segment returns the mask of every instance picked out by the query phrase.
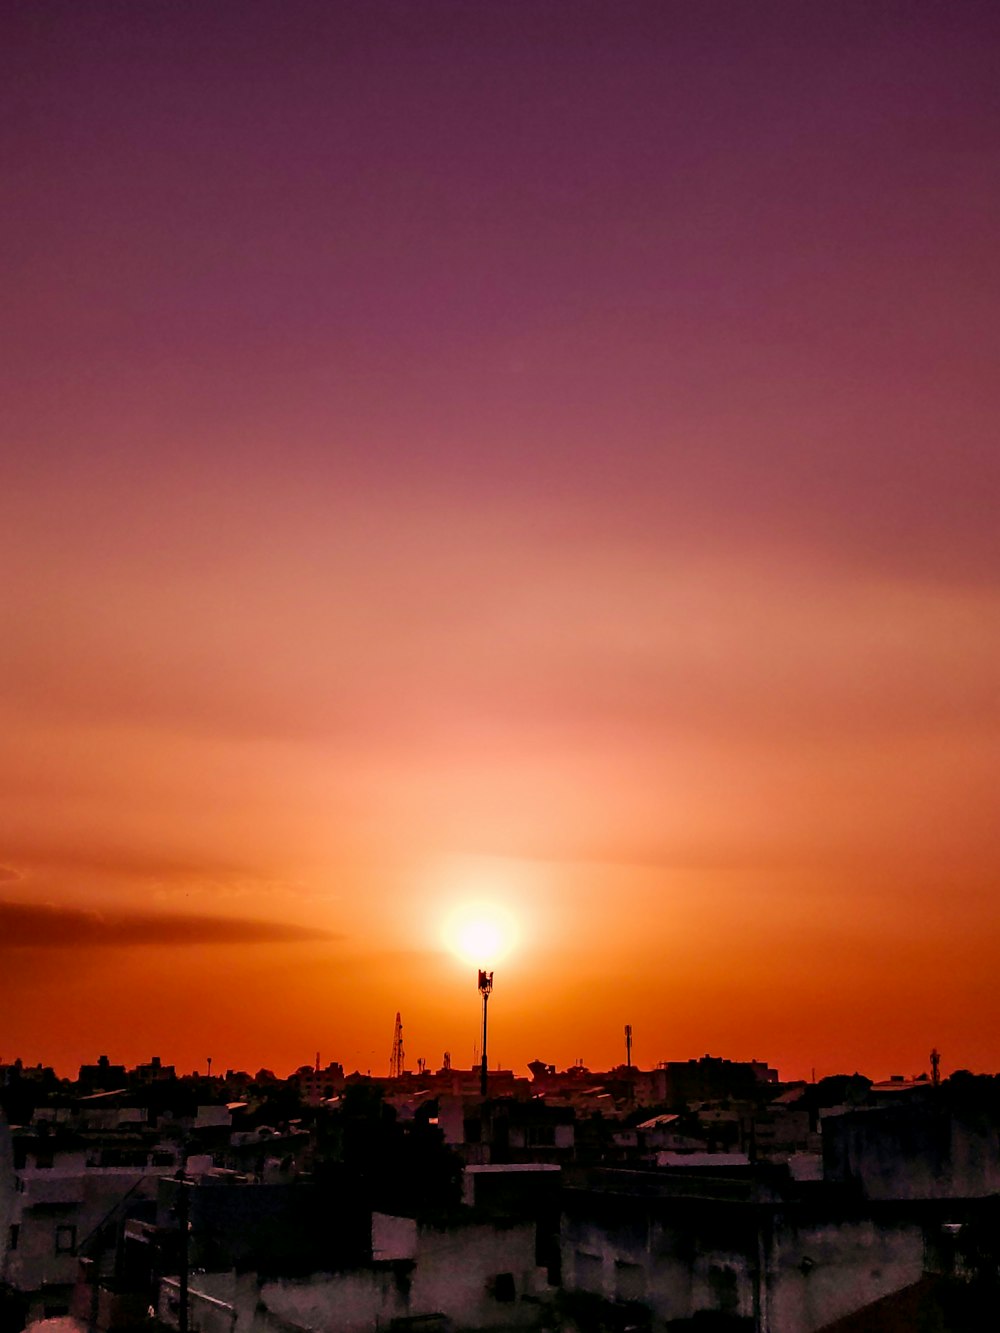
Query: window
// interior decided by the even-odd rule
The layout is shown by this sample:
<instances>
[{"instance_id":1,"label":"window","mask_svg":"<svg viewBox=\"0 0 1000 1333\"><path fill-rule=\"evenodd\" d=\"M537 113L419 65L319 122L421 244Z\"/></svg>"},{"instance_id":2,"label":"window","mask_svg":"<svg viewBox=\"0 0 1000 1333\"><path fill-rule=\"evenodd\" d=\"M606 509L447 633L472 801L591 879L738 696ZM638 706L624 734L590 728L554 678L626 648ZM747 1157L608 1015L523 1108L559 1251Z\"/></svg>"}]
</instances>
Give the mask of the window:
<instances>
[{"instance_id":1,"label":"window","mask_svg":"<svg viewBox=\"0 0 1000 1333\"><path fill-rule=\"evenodd\" d=\"M715 1306L720 1312L734 1316L739 1310L739 1275L737 1271L727 1266L712 1265L709 1269L708 1280L715 1302Z\"/></svg>"},{"instance_id":2,"label":"window","mask_svg":"<svg viewBox=\"0 0 1000 1333\"><path fill-rule=\"evenodd\" d=\"M55 1251L57 1255L74 1255L76 1250L76 1225L62 1225L55 1228Z\"/></svg>"},{"instance_id":3,"label":"window","mask_svg":"<svg viewBox=\"0 0 1000 1333\"><path fill-rule=\"evenodd\" d=\"M537 1125L529 1127L527 1132L528 1146L533 1147L550 1147L555 1146L555 1130L553 1125Z\"/></svg>"},{"instance_id":4,"label":"window","mask_svg":"<svg viewBox=\"0 0 1000 1333\"><path fill-rule=\"evenodd\" d=\"M578 1249L575 1253L575 1277L577 1287L583 1290L597 1293L601 1292L603 1284L603 1266L601 1257Z\"/></svg>"},{"instance_id":5,"label":"window","mask_svg":"<svg viewBox=\"0 0 1000 1333\"><path fill-rule=\"evenodd\" d=\"M11 1224L9 1228L9 1236L8 1249L12 1251L16 1250L18 1246L20 1224Z\"/></svg>"},{"instance_id":6,"label":"window","mask_svg":"<svg viewBox=\"0 0 1000 1333\"><path fill-rule=\"evenodd\" d=\"M509 1303L515 1301L515 1286L513 1273L505 1272L496 1275L493 1285L494 1296L497 1302Z\"/></svg>"},{"instance_id":7,"label":"window","mask_svg":"<svg viewBox=\"0 0 1000 1333\"><path fill-rule=\"evenodd\" d=\"M615 1291L616 1299L623 1301L643 1301L646 1295L645 1276L644 1270L640 1265L616 1259L615 1266Z\"/></svg>"}]
</instances>

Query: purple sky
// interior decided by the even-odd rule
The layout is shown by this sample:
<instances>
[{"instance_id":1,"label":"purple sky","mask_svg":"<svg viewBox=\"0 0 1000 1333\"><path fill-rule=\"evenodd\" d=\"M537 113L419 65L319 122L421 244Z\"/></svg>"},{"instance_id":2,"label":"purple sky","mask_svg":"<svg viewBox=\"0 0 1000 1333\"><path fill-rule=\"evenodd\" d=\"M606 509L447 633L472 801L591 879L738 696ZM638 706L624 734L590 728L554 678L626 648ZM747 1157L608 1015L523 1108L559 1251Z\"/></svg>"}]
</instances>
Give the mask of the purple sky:
<instances>
[{"instance_id":1,"label":"purple sky","mask_svg":"<svg viewBox=\"0 0 1000 1333\"><path fill-rule=\"evenodd\" d=\"M885 947L893 977L915 966L895 922L916 893L919 948L960 957L970 938L995 942L998 611L997 349L1000 345L1000 10L994 3L420 2L35 2L0 14L0 219L4 256L0 532L10 615L0 654L9 759L0 782L0 856L11 901L73 912L133 908L286 921L329 933L331 957L374 960L352 1016L319 1007L334 1044L399 1007L386 952L405 946L427 962L441 942L419 934L457 857L492 866L496 892L548 905L551 932L577 901L640 903L653 938L718 894L767 903L794 930L782 947L823 963L831 930L856 919L856 948ZM745 1031L709 1015L678 1041L762 1042L789 1064L841 1058L833 982L809 1038L748 979ZM622 989L635 1024L658 1013L655 962L635 964L596 906L572 946ZM974 968L935 1041L983 1064L1000 1057L961 1022L986 974ZM565 1049L523 1051L513 1035L507 1059L564 1058L614 1045L594 1013ZM924 1059L926 1008L899 1039L868 1047L871 1060ZM107 1015L85 1005L60 1059L91 1054ZM44 985L38 1015L12 1036L49 1059ZM884 1001L879 977L861 967L852 983L871 1013ZM522 992L544 1007L547 993L524 954ZM427 1012L428 1045L450 1043L445 1013ZM738 930L701 983L736 965ZM781 993L793 1009L809 982L796 972ZM662 881L628 879L651 864Z\"/></svg>"}]
</instances>

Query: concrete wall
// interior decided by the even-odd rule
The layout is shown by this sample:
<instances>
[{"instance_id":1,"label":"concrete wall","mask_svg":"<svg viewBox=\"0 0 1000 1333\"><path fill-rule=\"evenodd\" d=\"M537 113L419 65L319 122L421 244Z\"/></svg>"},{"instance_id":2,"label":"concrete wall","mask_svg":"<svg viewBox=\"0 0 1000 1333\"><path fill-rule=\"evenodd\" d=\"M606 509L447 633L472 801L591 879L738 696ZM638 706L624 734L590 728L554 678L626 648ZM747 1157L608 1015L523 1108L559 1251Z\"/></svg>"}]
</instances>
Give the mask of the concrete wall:
<instances>
[{"instance_id":1,"label":"concrete wall","mask_svg":"<svg viewBox=\"0 0 1000 1333\"><path fill-rule=\"evenodd\" d=\"M372 1216L372 1256L375 1263L402 1260L415 1260L418 1252L418 1227L415 1219L390 1215L376 1212Z\"/></svg>"},{"instance_id":2,"label":"concrete wall","mask_svg":"<svg viewBox=\"0 0 1000 1333\"><path fill-rule=\"evenodd\" d=\"M848 1114L824 1120L823 1142L825 1179L852 1185L868 1200L984 1197L1000 1192L1000 1125L992 1115L951 1115L945 1112L932 1113L919 1108L887 1108Z\"/></svg>"},{"instance_id":3,"label":"concrete wall","mask_svg":"<svg viewBox=\"0 0 1000 1333\"><path fill-rule=\"evenodd\" d=\"M200 1275L189 1284L188 1297L188 1323L191 1333L233 1333L237 1323L237 1309L235 1304L236 1288L235 1275L225 1274L224 1287L230 1299L224 1300L201 1289L205 1284L200 1281ZM163 1278L160 1284L157 1303L157 1315L165 1324L177 1327L180 1304L180 1288L177 1278Z\"/></svg>"},{"instance_id":4,"label":"concrete wall","mask_svg":"<svg viewBox=\"0 0 1000 1333\"><path fill-rule=\"evenodd\" d=\"M558 1213L561 1167L551 1163L518 1163L514 1164L491 1164L466 1166L463 1173L463 1204L491 1212L492 1216L528 1217L551 1216L554 1226Z\"/></svg>"},{"instance_id":5,"label":"concrete wall","mask_svg":"<svg viewBox=\"0 0 1000 1333\"><path fill-rule=\"evenodd\" d=\"M351 1271L334 1275L317 1274L302 1280L280 1280L266 1283L261 1288L252 1325L256 1333L265 1333L269 1329L291 1326L319 1332L336 1329L340 1333L365 1333L387 1324L393 1318L420 1311L417 1306L410 1307L406 1269L385 1266ZM246 1333L250 1325L245 1324L241 1307L239 1333Z\"/></svg>"},{"instance_id":6,"label":"concrete wall","mask_svg":"<svg viewBox=\"0 0 1000 1333\"><path fill-rule=\"evenodd\" d=\"M501 1229L490 1226L462 1227L439 1231L421 1227L417 1235L416 1258L411 1264L403 1263L294 1282L267 1283L259 1296L269 1313L283 1320L312 1329L336 1328L344 1333L368 1333L376 1324L394 1317L436 1313L447 1314L459 1328L484 1329L534 1324L539 1307L522 1303L521 1297L544 1291L544 1280L535 1264L535 1228L530 1222ZM502 1274L510 1274L498 1285L497 1278Z\"/></svg>"},{"instance_id":7,"label":"concrete wall","mask_svg":"<svg viewBox=\"0 0 1000 1333\"><path fill-rule=\"evenodd\" d=\"M810 1333L920 1279L925 1255L922 1226L895 1219L870 1219L804 1222L787 1213L772 1218L767 1242L767 1281L763 1288L764 1326L771 1333Z\"/></svg>"},{"instance_id":8,"label":"concrete wall","mask_svg":"<svg viewBox=\"0 0 1000 1333\"><path fill-rule=\"evenodd\" d=\"M754 1308L753 1271L756 1256L752 1218L746 1206L729 1204L714 1209L685 1200L659 1201L654 1207L648 1199L624 1197L594 1199L562 1220L562 1285L569 1291L585 1291L612 1301L641 1301L659 1321L690 1318L699 1311L716 1311L739 1316L751 1316Z\"/></svg>"},{"instance_id":9,"label":"concrete wall","mask_svg":"<svg viewBox=\"0 0 1000 1333\"><path fill-rule=\"evenodd\" d=\"M415 1259L384 1263L339 1273L314 1274L307 1278L255 1281L229 1273L192 1275L191 1290L234 1309L237 1333L260 1333L292 1327L326 1333L369 1333L394 1318L443 1313L460 1329L532 1327L537 1323L541 1306L522 1298L537 1296L546 1291L544 1276L535 1265L535 1228L530 1222L502 1228L481 1225L445 1229L418 1228ZM192 1298L191 1321L198 1333L232 1333L229 1328L217 1327L218 1309L203 1302L197 1308ZM176 1285L162 1284L159 1307L164 1320L176 1328ZM378 1234L388 1241L395 1233L388 1219Z\"/></svg>"},{"instance_id":10,"label":"concrete wall","mask_svg":"<svg viewBox=\"0 0 1000 1333\"><path fill-rule=\"evenodd\" d=\"M15 1221L17 1179L14 1168L13 1147L9 1126L4 1116L0 1112L0 1281L9 1281L6 1275L6 1271L11 1223Z\"/></svg>"},{"instance_id":11,"label":"concrete wall","mask_svg":"<svg viewBox=\"0 0 1000 1333\"><path fill-rule=\"evenodd\" d=\"M458 1098L441 1096L438 1103L438 1124L443 1134L445 1143L452 1147L463 1144L465 1140L465 1109L463 1101Z\"/></svg>"},{"instance_id":12,"label":"concrete wall","mask_svg":"<svg viewBox=\"0 0 1000 1333\"><path fill-rule=\"evenodd\" d=\"M690 1318L709 1311L747 1318L759 1317L763 1333L809 1333L921 1278L924 1262L923 1227L898 1209L875 1220L860 1213L841 1215L831 1200L785 1206L766 1198L760 1202L686 1197L658 1199L594 1194L572 1200L562 1226L563 1284L568 1291L590 1292L612 1302L637 1301L648 1307L656 1322Z\"/></svg>"}]
</instances>

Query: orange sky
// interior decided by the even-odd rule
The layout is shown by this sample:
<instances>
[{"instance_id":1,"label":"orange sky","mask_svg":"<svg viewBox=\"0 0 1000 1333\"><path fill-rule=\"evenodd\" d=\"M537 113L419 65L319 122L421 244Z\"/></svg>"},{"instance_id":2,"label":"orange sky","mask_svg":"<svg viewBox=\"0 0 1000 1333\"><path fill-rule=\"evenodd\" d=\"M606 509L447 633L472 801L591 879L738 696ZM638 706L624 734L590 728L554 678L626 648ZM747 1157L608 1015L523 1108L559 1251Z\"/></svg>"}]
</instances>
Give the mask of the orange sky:
<instances>
[{"instance_id":1,"label":"orange sky","mask_svg":"<svg viewBox=\"0 0 1000 1333\"><path fill-rule=\"evenodd\" d=\"M6 576L0 666L0 1059L44 1060L65 1073L104 1050L117 1060L289 1070L315 1055L384 1073L399 1008L409 1057L472 1064L479 1014L474 970L447 952L444 926L458 904L504 902L520 942L497 967L491 1058L522 1069L531 1058L605 1066L623 1058L622 1024L632 1023L639 1064L711 1053L768 1060L785 1074L917 1072L935 1044L946 1068L1000 1069L997 771L1000 639L996 512L997 175L991 8L832 7L821 31L778 3L748 29L739 5L642 4L542 7L371 6L259 5L249 22L154 4L127 18L100 3L9 17L9 114L0 115L18 194L3 223L15 265L10 343L4 354L0 551Z\"/></svg>"}]
</instances>

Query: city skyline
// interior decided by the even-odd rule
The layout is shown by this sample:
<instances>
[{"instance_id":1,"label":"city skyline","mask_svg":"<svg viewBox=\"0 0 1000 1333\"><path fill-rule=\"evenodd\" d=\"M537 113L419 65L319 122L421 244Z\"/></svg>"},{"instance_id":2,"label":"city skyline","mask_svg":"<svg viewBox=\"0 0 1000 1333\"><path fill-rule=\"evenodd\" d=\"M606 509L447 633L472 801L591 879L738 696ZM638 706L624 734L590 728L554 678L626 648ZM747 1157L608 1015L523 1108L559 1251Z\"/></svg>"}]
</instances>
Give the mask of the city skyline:
<instances>
[{"instance_id":1,"label":"city skyline","mask_svg":"<svg viewBox=\"0 0 1000 1333\"><path fill-rule=\"evenodd\" d=\"M919 1072L935 1045L953 1068L1000 1069L998 767L1000 638L996 344L1000 339L998 7L920 3L458 3L451 0L117 5L53 0L0 15L6 324L0 368L0 540L7 616L0 651L0 1043L4 1056L71 1066L103 1049L137 1061L160 1049L191 1068L208 1053L295 1068L318 1047L359 1068L385 1064L396 1010L429 1061L474 1048L480 1012L461 922L502 912L511 936L490 1004L490 1060L616 1063L628 1021L640 1063L704 1053L766 1058L790 1078L840 1071Z\"/></svg>"},{"instance_id":2,"label":"city skyline","mask_svg":"<svg viewBox=\"0 0 1000 1333\"><path fill-rule=\"evenodd\" d=\"M752 1076L762 1086L793 1088L860 1077L876 1089L922 1090L954 1075L985 1080L1000 1079L1000 1073L943 1067L941 1053L933 1048L921 1069L874 1076L859 1068L820 1073L812 1069L808 1078L786 1077L765 1058L732 1059L722 1053L680 1054L664 1059L639 1061L623 1039L621 1057L606 1067L580 1056L564 1068L537 1058L516 1060L509 1066L490 1059L487 1094L481 1093L480 1045L475 1046L468 1061L446 1049L437 1060L414 1054L409 1046L408 1027L397 1012L390 1051L380 1063L364 1069L350 1067L335 1053L316 1051L313 1057L285 1070L251 1059L244 1069L209 1053L195 1068L187 1069L174 1062L170 1052L146 1053L136 1060L117 1058L120 1053L90 1052L71 1070L58 1068L43 1060L34 1063L0 1054L0 1071L24 1088L52 1073L61 1084L85 1084L102 1093L134 1091L157 1080L225 1083L232 1081L278 1083L293 1082L298 1076L336 1071L338 1093L343 1082L370 1080L391 1092L393 1084L412 1091L425 1079L429 1087L442 1089L449 1075L462 1079L461 1096L510 1096L510 1076L519 1083L555 1081L562 1089L586 1096L595 1092L593 1080L610 1080L620 1099L629 1080L642 1081L658 1071L707 1071L705 1078L710 1081L718 1070L735 1070L744 1081ZM125 1079L119 1088L101 1081L101 1076ZM649 1101L650 1093L645 1084L643 1096ZM495 1074L505 1077L494 1085Z\"/></svg>"}]
</instances>

